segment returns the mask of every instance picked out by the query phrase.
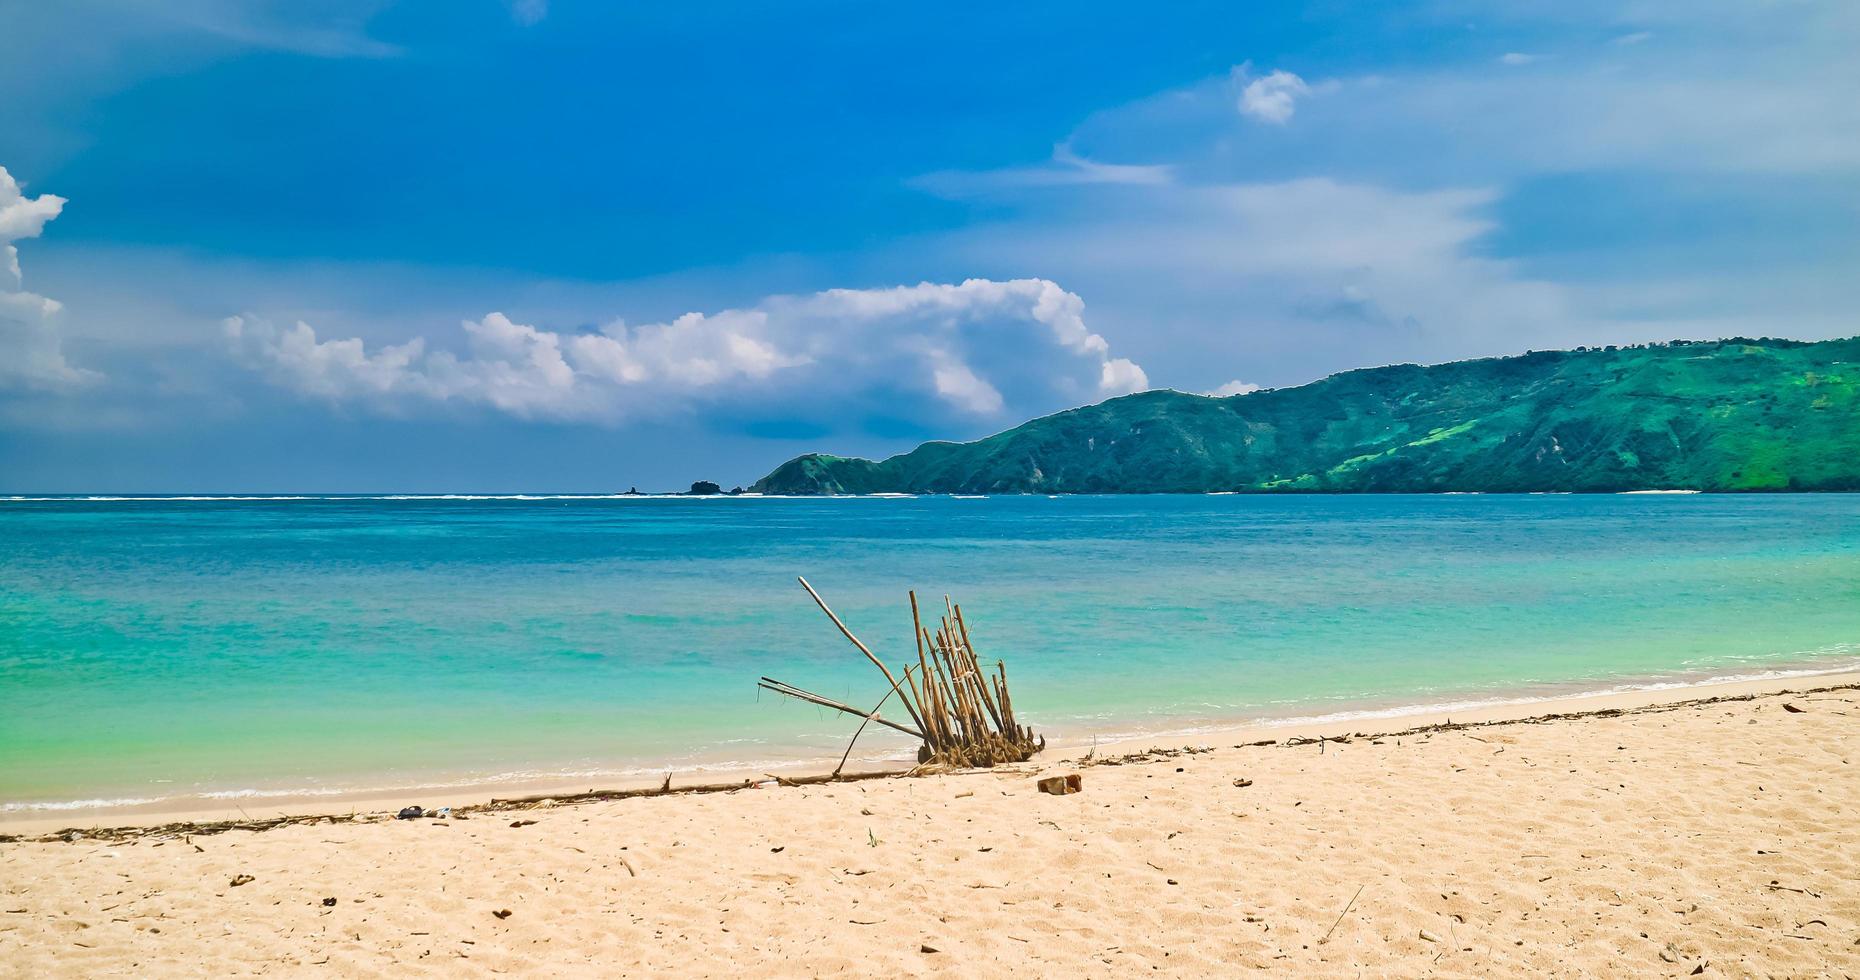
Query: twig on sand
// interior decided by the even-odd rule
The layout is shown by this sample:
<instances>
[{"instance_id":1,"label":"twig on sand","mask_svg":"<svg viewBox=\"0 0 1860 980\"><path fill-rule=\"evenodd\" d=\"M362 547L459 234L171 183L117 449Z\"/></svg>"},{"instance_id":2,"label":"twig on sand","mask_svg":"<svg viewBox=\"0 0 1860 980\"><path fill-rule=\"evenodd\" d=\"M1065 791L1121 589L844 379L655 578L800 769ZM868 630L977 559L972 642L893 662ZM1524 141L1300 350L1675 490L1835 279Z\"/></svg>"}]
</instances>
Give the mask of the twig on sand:
<instances>
[{"instance_id":1,"label":"twig on sand","mask_svg":"<svg viewBox=\"0 0 1860 980\"><path fill-rule=\"evenodd\" d=\"M1353 906L1355 901L1360 895L1365 886L1360 884L1358 889L1330 927L1318 942L1322 944L1326 943L1334 931Z\"/></svg>"}]
</instances>

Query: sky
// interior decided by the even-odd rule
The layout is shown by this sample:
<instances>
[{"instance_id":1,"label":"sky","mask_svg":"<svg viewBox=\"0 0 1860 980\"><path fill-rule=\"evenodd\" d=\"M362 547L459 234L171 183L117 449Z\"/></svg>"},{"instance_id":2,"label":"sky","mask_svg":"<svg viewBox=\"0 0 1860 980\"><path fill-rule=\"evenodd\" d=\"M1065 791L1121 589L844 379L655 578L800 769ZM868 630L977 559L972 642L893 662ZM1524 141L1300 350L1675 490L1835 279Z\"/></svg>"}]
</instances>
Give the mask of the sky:
<instances>
[{"instance_id":1,"label":"sky","mask_svg":"<svg viewBox=\"0 0 1860 980\"><path fill-rule=\"evenodd\" d=\"M252 0L0 2L0 492L522 492L682 488L698 478L743 485L802 451L882 456L933 438L974 439L1039 415L1151 387L1236 396L1353 368L1676 338L1853 336L1860 322L1860 5L1846 0L1419 0L1384 3L614 3L568 0L289 3Z\"/></svg>"}]
</instances>

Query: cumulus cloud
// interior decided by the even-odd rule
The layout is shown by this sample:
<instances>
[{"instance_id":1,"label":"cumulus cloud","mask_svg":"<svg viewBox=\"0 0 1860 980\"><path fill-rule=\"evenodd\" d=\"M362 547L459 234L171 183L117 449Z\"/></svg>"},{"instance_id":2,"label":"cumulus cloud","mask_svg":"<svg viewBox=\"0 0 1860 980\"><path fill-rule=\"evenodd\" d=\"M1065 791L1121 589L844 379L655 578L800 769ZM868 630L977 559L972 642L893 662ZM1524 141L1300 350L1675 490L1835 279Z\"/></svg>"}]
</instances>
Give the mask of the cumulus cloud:
<instances>
[{"instance_id":1,"label":"cumulus cloud","mask_svg":"<svg viewBox=\"0 0 1860 980\"><path fill-rule=\"evenodd\" d=\"M64 356L57 321L63 306L55 300L25 291L17 246L13 242L39 236L47 223L59 216L67 200L51 194L27 197L7 169L0 166L0 387L67 388L99 379L100 374L70 365Z\"/></svg>"},{"instance_id":2,"label":"cumulus cloud","mask_svg":"<svg viewBox=\"0 0 1860 980\"><path fill-rule=\"evenodd\" d=\"M1310 93L1310 87L1299 75L1283 70L1275 70L1264 76L1254 77L1251 73L1250 64L1244 64L1232 70L1234 81L1242 86L1237 106L1243 114L1272 124L1284 124L1293 116L1297 99Z\"/></svg>"},{"instance_id":3,"label":"cumulus cloud","mask_svg":"<svg viewBox=\"0 0 1860 980\"><path fill-rule=\"evenodd\" d=\"M1205 393L1212 397L1222 398L1253 393L1263 389L1260 385L1235 379Z\"/></svg>"},{"instance_id":4,"label":"cumulus cloud","mask_svg":"<svg viewBox=\"0 0 1860 980\"><path fill-rule=\"evenodd\" d=\"M1187 390L1207 390L1230 378L1241 363L1269 364L1276 377L1250 380L1280 385L1367 363L1447 359L1585 342L1598 335L1593 316L1576 304L1568 286L1537 276L1516 261L1492 256L1484 244L1493 230L1496 189L1401 190L1324 178L1159 188L1092 208L1069 208L1039 222L974 230L946 239L953 260L984 267L1010 267L1033 254L1062 281L1089 282L1096 320L1119 335L1143 325L1141 363Z\"/></svg>"},{"instance_id":5,"label":"cumulus cloud","mask_svg":"<svg viewBox=\"0 0 1860 980\"><path fill-rule=\"evenodd\" d=\"M321 339L307 322L281 326L252 315L224 320L225 334L239 360L279 386L316 398L400 413L438 404L484 406L519 417L612 421L702 402L754 401L825 405L875 397L900 410L913 399L972 418L1039 410L1148 388L1145 372L1129 359L1112 357L1106 340L1085 326L1082 299L1047 280L970 280L957 284L928 283L879 289L834 289L808 295L771 297L751 308L686 314L666 322L632 325L619 320L588 331L554 331L520 323L499 312L461 324L461 349L441 349L426 337L371 347L359 338Z\"/></svg>"}]
</instances>

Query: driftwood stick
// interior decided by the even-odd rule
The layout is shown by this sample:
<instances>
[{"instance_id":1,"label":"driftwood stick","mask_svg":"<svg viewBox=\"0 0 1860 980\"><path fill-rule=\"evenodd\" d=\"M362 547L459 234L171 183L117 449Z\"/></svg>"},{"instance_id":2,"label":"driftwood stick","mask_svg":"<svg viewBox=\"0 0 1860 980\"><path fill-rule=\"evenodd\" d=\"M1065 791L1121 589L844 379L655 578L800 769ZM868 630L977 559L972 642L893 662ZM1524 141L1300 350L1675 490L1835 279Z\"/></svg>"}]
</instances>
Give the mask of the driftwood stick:
<instances>
[{"instance_id":1,"label":"driftwood stick","mask_svg":"<svg viewBox=\"0 0 1860 980\"><path fill-rule=\"evenodd\" d=\"M925 737L922 732L820 695L769 678L763 677L759 686L783 695L871 720L921 740Z\"/></svg>"},{"instance_id":2,"label":"driftwood stick","mask_svg":"<svg viewBox=\"0 0 1860 980\"><path fill-rule=\"evenodd\" d=\"M837 777L843 769L857 740L871 721L878 717L878 713L884 704L892 695L900 693L896 683L874 707L872 711L855 731L838 765L833 772L833 776ZM909 682L911 668L908 664L904 671L904 680Z\"/></svg>"},{"instance_id":3,"label":"driftwood stick","mask_svg":"<svg viewBox=\"0 0 1860 980\"><path fill-rule=\"evenodd\" d=\"M920 757L928 764L948 768L981 767L1024 761L1045 746L1043 740L1015 717L1004 666L998 659L990 670L982 668L962 610L945 594L943 611L933 624L927 624L915 591L909 593L917 658L915 673L908 665L898 677L851 631L804 578L799 582L838 629L886 678L890 686L878 705L868 712L765 677L763 686L769 690L865 719L856 730L831 778L841 775L868 723L875 721L923 741ZM884 719L879 712L894 694L903 702L918 730Z\"/></svg>"},{"instance_id":4,"label":"driftwood stick","mask_svg":"<svg viewBox=\"0 0 1860 980\"><path fill-rule=\"evenodd\" d=\"M852 633L806 580L804 577L797 577L798 581L846 638L851 642L879 669L894 688L899 683L888 668L871 652L869 648ZM923 721L917 715L914 709L907 705L907 709L912 714L913 720L922 729Z\"/></svg>"},{"instance_id":5,"label":"driftwood stick","mask_svg":"<svg viewBox=\"0 0 1860 980\"><path fill-rule=\"evenodd\" d=\"M1337 918L1319 941L1320 945L1326 943L1341 921L1348 913L1363 890L1364 886L1360 885Z\"/></svg>"},{"instance_id":6,"label":"driftwood stick","mask_svg":"<svg viewBox=\"0 0 1860 980\"><path fill-rule=\"evenodd\" d=\"M971 668L980 674L979 668L960 605L954 605L955 619ZM979 687L982 701L993 720L997 729L1004 731L1008 730L1001 711L990 694L987 683L982 683Z\"/></svg>"},{"instance_id":7,"label":"driftwood stick","mask_svg":"<svg viewBox=\"0 0 1860 980\"><path fill-rule=\"evenodd\" d=\"M925 655L925 641L920 619L918 603L914 590L910 590L909 596L912 613L914 637L917 646L919 677L925 681L925 693L930 691L928 667ZM921 710L921 716L926 722L923 726L932 737L929 741L933 752L939 749L942 739L942 733L936 730L933 724L928 723L928 717L931 713L930 703L925 699L919 696L918 703ZM917 694L915 682L912 682L913 695Z\"/></svg>"}]
</instances>

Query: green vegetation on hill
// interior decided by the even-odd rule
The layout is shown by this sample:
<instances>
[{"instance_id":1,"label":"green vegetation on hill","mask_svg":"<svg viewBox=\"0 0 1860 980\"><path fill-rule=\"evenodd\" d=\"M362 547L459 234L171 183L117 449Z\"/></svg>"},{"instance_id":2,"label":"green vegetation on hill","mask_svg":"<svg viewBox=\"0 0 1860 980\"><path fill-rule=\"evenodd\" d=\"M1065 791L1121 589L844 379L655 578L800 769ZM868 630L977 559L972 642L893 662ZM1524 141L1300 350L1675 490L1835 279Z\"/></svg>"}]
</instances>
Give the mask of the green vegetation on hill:
<instances>
[{"instance_id":1,"label":"green vegetation on hill","mask_svg":"<svg viewBox=\"0 0 1860 980\"><path fill-rule=\"evenodd\" d=\"M1726 491L1860 490L1860 338L1813 343L1747 339L1547 352L1428 366L1399 365L1346 372L1304 386L1219 398L1165 391L1144 392L1044 417L973 443L932 442L880 462L810 453L785 463L753 486L757 492L790 494L937 493L1616 491L1646 489Z\"/></svg>"}]
</instances>

